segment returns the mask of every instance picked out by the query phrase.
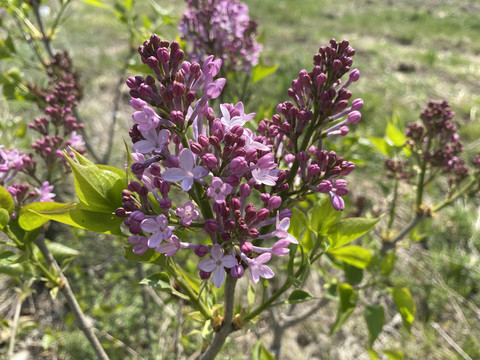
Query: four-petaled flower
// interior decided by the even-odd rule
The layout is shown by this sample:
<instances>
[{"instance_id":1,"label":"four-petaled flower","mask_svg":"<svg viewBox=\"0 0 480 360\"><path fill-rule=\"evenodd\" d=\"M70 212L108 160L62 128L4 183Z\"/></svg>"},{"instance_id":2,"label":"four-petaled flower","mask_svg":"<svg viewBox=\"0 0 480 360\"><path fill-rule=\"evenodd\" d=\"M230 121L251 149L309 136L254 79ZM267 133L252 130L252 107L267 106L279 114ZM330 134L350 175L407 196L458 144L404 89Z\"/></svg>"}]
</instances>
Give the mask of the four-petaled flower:
<instances>
[{"instance_id":1,"label":"four-petaled flower","mask_svg":"<svg viewBox=\"0 0 480 360\"><path fill-rule=\"evenodd\" d=\"M148 240L148 247L153 248L157 247L163 240L169 239L172 235L172 227L168 227L168 220L165 215L161 214L154 218L148 218L142 221L140 225L141 229L146 232L153 233Z\"/></svg>"},{"instance_id":2,"label":"four-petaled flower","mask_svg":"<svg viewBox=\"0 0 480 360\"><path fill-rule=\"evenodd\" d=\"M138 123L138 129L142 132L146 132L157 127L160 121L160 119L156 113L150 107L145 105L141 111L137 111L132 114L133 119Z\"/></svg>"},{"instance_id":3,"label":"four-petaled flower","mask_svg":"<svg viewBox=\"0 0 480 360\"><path fill-rule=\"evenodd\" d=\"M132 251L134 254L139 255L143 255L148 249L148 238L144 236L138 236L134 235L136 236L131 236L126 239L129 243L134 245Z\"/></svg>"},{"instance_id":4,"label":"four-petaled flower","mask_svg":"<svg viewBox=\"0 0 480 360\"><path fill-rule=\"evenodd\" d=\"M166 240L166 242L159 245L155 248L155 252L160 253L164 253L166 257L170 257L176 254L181 247L181 243L176 235L172 235L169 239Z\"/></svg>"},{"instance_id":5,"label":"four-petaled flower","mask_svg":"<svg viewBox=\"0 0 480 360\"><path fill-rule=\"evenodd\" d=\"M251 174L256 184L263 184L271 186L275 186L276 184L278 170L268 170L270 169L263 170L259 168L252 170Z\"/></svg>"},{"instance_id":6,"label":"four-petaled flower","mask_svg":"<svg viewBox=\"0 0 480 360\"><path fill-rule=\"evenodd\" d=\"M237 264L237 261L235 257L231 255L225 255L223 250L221 246L217 244L214 244L211 249L211 257L207 259L203 259L198 263L197 268L202 271L212 273L212 278L214 285L218 288L223 284L225 277L225 268L231 268Z\"/></svg>"},{"instance_id":7,"label":"four-petaled flower","mask_svg":"<svg viewBox=\"0 0 480 360\"><path fill-rule=\"evenodd\" d=\"M168 141L170 136L170 132L165 129L160 130L157 134L157 129L152 129L147 132L141 132L145 140L140 140L133 144L133 151L141 153L146 154L150 153L154 151L156 152L160 152L164 149L165 145Z\"/></svg>"},{"instance_id":8,"label":"four-petaled flower","mask_svg":"<svg viewBox=\"0 0 480 360\"><path fill-rule=\"evenodd\" d=\"M40 188L35 188L36 193L39 197L37 201L40 202L52 202L54 197L56 196L56 194L51 192L54 188L54 186L50 185L48 181L44 181L46 182L43 182Z\"/></svg>"},{"instance_id":9,"label":"four-petaled flower","mask_svg":"<svg viewBox=\"0 0 480 360\"><path fill-rule=\"evenodd\" d=\"M194 180L200 179L204 177L208 174L208 170L201 166L194 166L194 156L190 149L184 148L179 155L180 168L170 168L164 171L162 175L163 179L170 182L176 182L181 181L181 186L184 191L188 191L192 187Z\"/></svg>"},{"instance_id":10,"label":"four-petaled flower","mask_svg":"<svg viewBox=\"0 0 480 360\"><path fill-rule=\"evenodd\" d=\"M279 213L277 210L276 223L276 229L274 233L278 238L287 240L291 243L298 244L298 242L293 235L289 234L287 231L290 225L290 218L287 217L283 218L280 222L279 217Z\"/></svg>"},{"instance_id":11,"label":"four-petaled flower","mask_svg":"<svg viewBox=\"0 0 480 360\"><path fill-rule=\"evenodd\" d=\"M195 206L193 202L189 201L191 202L184 203L186 204L182 207L178 207L176 211L176 213L181 219L181 224L185 226L190 226L193 220L195 220L199 217L199 213L196 209L195 211Z\"/></svg>"},{"instance_id":12,"label":"four-petaled flower","mask_svg":"<svg viewBox=\"0 0 480 360\"><path fill-rule=\"evenodd\" d=\"M274 273L269 267L264 264L270 260L272 255L271 253L264 253L253 259L248 259L248 264L252 280L254 283L258 283L260 277L267 279L273 278Z\"/></svg>"},{"instance_id":13,"label":"four-petaled flower","mask_svg":"<svg viewBox=\"0 0 480 360\"><path fill-rule=\"evenodd\" d=\"M213 177L211 181L211 185L207 190L207 196L214 198L214 199L217 203L221 203L226 200L225 199L226 195L229 195L232 191L233 190L232 186L227 183L223 183L221 179L217 177Z\"/></svg>"}]
</instances>

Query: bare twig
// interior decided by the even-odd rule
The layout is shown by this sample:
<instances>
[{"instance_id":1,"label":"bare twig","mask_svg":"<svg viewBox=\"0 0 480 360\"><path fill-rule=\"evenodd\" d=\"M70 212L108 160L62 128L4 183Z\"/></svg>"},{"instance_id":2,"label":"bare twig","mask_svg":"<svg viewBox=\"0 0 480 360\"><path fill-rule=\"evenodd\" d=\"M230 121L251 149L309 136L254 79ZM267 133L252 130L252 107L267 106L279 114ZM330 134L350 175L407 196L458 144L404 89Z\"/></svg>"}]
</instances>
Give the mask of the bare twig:
<instances>
[{"instance_id":1,"label":"bare twig","mask_svg":"<svg viewBox=\"0 0 480 360\"><path fill-rule=\"evenodd\" d=\"M119 346L126 350L126 351L136 359L141 360L143 360L143 358L133 349L117 338L113 337L113 336L106 332L103 332L104 336L109 340L115 343Z\"/></svg>"},{"instance_id":2,"label":"bare twig","mask_svg":"<svg viewBox=\"0 0 480 360\"><path fill-rule=\"evenodd\" d=\"M70 308L74 314L80 330L84 333L91 345L97 357L102 360L110 360L95 334L92 324L90 323L81 309L68 281L68 280L62 272L59 266L46 245L42 234L36 238L35 242L49 266L55 269L61 281L60 289L65 297Z\"/></svg>"},{"instance_id":3,"label":"bare twig","mask_svg":"<svg viewBox=\"0 0 480 360\"><path fill-rule=\"evenodd\" d=\"M12 358L14 354L15 343L15 339L18 326L19 319L22 305L23 303L23 298L21 294L19 294L17 300L16 304L11 333L8 352L8 358Z\"/></svg>"},{"instance_id":4,"label":"bare twig","mask_svg":"<svg viewBox=\"0 0 480 360\"><path fill-rule=\"evenodd\" d=\"M472 360L472 359L469 355L465 353L461 347L441 328L439 324L433 321L430 324L444 339L451 346L456 350L458 354L459 354L466 360Z\"/></svg>"}]
</instances>

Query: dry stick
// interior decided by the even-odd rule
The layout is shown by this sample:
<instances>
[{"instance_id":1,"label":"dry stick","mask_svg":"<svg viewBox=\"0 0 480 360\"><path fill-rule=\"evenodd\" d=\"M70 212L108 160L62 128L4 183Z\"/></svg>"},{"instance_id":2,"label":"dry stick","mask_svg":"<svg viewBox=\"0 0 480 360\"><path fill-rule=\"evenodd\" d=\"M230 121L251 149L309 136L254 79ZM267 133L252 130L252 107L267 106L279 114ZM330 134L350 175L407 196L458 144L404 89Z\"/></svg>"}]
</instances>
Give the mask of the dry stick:
<instances>
[{"instance_id":1,"label":"dry stick","mask_svg":"<svg viewBox=\"0 0 480 360\"><path fill-rule=\"evenodd\" d=\"M433 321L429 324L453 347L465 360L472 360L472 359L469 355L465 353L461 347L457 344L455 342L440 326L439 324Z\"/></svg>"},{"instance_id":2,"label":"dry stick","mask_svg":"<svg viewBox=\"0 0 480 360\"><path fill-rule=\"evenodd\" d=\"M120 340L114 337L110 334L106 332L104 332L105 337L113 342L114 342L119 346L123 348L136 359L143 360L143 358L133 349Z\"/></svg>"},{"instance_id":3,"label":"dry stick","mask_svg":"<svg viewBox=\"0 0 480 360\"><path fill-rule=\"evenodd\" d=\"M23 301L21 293L20 295L19 293L18 298L16 304L11 333L8 352L8 358L13 358L14 353L15 341L16 334L20 315L22 305Z\"/></svg>"},{"instance_id":4,"label":"dry stick","mask_svg":"<svg viewBox=\"0 0 480 360\"><path fill-rule=\"evenodd\" d=\"M35 242L49 266L54 268L61 280L60 289L64 295L70 308L73 312L78 323L80 330L84 333L91 345L98 359L105 360L110 360L95 334L93 327L87 319L85 315L82 311L70 286L68 280L62 272L58 264L45 243L43 236L40 235Z\"/></svg>"},{"instance_id":5,"label":"dry stick","mask_svg":"<svg viewBox=\"0 0 480 360\"><path fill-rule=\"evenodd\" d=\"M220 351L227 337L231 333L235 330L233 326L232 322L234 311L234 302L235 288L237 279L229 275L227 275L225 283L224 296L224 319L219 331L215 333L214 339L206 351L200 356L199 360L213 360Z\"/></svg>"}]
</instances>

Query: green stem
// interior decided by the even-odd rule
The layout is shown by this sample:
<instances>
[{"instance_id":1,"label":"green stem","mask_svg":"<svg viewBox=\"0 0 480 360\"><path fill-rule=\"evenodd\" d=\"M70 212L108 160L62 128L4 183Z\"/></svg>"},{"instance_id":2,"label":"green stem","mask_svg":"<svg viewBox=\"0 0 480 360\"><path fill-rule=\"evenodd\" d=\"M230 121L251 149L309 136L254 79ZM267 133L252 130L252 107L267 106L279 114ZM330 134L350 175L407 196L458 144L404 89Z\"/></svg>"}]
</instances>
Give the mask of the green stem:
<instances>
[{"instance_id":1,"label":"green stem","mask_svg":"<svg viewBox=\"0 0 480 360\"><path fill-rule=\"evenodd\" d=\"M177 270L176 267L169 258L169 262L165 267L168 272L174 279L182 289L188 297L193 305L198 309L205 319L211 319L212 317L211 311L205 306L198 296L198 295L192 288L189 284Z\"/></svg>"},{"instance_id":2,"label":"green stem","mask_svg":"<svg viewBox=\"0 0 480 360\"><path fill-rule=\"evenodd\" d=\"M432 142L431 137L429 137L427 143L425 150L422 152L422 156L421 158L422 162L421 167L421 172L420 172L418 181L417 186L416 206L416 211L420 211L421 205L422 205L423 195L425 177L427 165L427 162L425 158L425 155L429 150Z\"/></svg>"},{"instance_id":3,"label":"green stem","mask_svg":"<svg viewBox=\"0 0 480 360\"><path fill-rule=\"evenodd\" d=\"M283 286L278 290L268 299L256 308L247 314L243 320L248 321L252 319L258 315L271 305L285 292L290 288L293 283L290 277L285 281L285 282Z\"/></svg>"},{"instance_id":4,"label":"green stem","mask_svg":"<svg viewBox=\"0 0 480 360\"><path fill-rule=\"evenodd\" d=\"M235 329L232 322L234 313L234 308L235 288L237 279L229 275L227 275L225 283L224 296L224 316L222 324L220 328L216 333L210 345L206 351L200 356L200 360L213 360L217 356L226 340L229 334L236 330Z\"/></svg>"},{"instance_id":5,"label":"green stem","mask_svg":"<svg viewBox=\"0 0 480 360\"><path fill-rule=\"evenodd\" d=\"M466 185L464 185L461 189L456 192L450 197L444 200L438 204L432 207L431 210L433 212L437 212L443 208L447 206L457 199L459 197L467 193L473 185L475 185L478 181L478 179L474 176L472 176L469 180Z\"/></svg>"},{"instance_id":6,"label":"green stem","mask_svg":"<svg viewBox=\"0 0 480 360\"><path fill-rule=\"evenodd\" d=\"M398 187L399 183L398 179L395 179L394 189L393 196L389 213L389 218L387 228L387 236L388 234L392 228L394 220L398 196Z\"/></svg>"}]
</instances>

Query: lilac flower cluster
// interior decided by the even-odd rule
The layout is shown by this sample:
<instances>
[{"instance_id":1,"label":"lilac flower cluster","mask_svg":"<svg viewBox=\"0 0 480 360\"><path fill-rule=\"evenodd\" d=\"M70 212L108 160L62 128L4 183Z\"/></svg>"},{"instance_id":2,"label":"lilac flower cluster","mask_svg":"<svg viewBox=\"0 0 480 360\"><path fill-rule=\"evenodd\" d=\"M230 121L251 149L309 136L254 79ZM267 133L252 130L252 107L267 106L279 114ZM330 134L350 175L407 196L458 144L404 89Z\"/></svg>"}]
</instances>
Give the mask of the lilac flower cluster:
<instances>
[{"instance_id":1,"label":"lilac flower cluster","mask_svg":"<svg viewBox=\"0 0 480 360\"><path fill-rule=\"evenodd\" d=\"M240 71L249 72L258 62L259 55L263 47L254 40L257 34L257 23L249 18L247 4L234 0L186 0L188 9L183 15L179 27L182 39L190 43L192 50L188 53L190 61L202 62L210 55L220 58L224 63L223 67L227 72Z\"/></svg>"},{"instance_id":2,"label":"lilac flower cluster","mask_svg":"<svg viewBox=\"0 0 480 360\"><path fill-rule=\"evenodd\" d=\"M425 108L420 115L421 123L408 123L406 133L407 143L415 153L421 154L423 160L427 162L432 169L438 169L442 172L450 176L448 181L452 185L458 184L468 176L469 170L467 165L465 159L459 156L463 151L464 147L457 131L457 127L453 121L454 113L450 108L447 101L438 102L430 100Z\"/></svg>"},{"instance_id":3,"label":"lilac flower cluster","mask_svg":"<svg viewBox=\"0 0 480 360\"><path fill-rule=\"evenodd\" d=\"M385 161L385 167L387 178L392 179L402 180L406 182L414 176L414 175L409 166L409 162L406 160L401 160L399 159L395 160L388 158Z\"/></svg>"},{"instance_id":4,"label":"lilac flower cluster","mask_svg":"<svg viewBox=\"0 0 480 360\"><path fill-rule=\"evenodd\" d=\"M131 171L138 179L129 182L128 187L122 194L123 206L115 210L133 235L128 238L134 253L142 256L149 248L170 258L180 250L192 250L200 258L211 255L198 263L199 276L203 279L212 278L215 286L221 287L227 270L232 277L242 277L248 267L253 282L258 282L260 277L268 279L275 275L266 263L274 256L283 256L289 252L288 246L298 241L287 232L292 212L286 207L294 185L303 194L314 191L330 193L335 207L343 210L342 195L347 194L346 182L338 177L353 171L353 165L335 154L322 149L321 140L335 130L335 126L356 122L360 117L361 100L357 100L349 107L344 105L351 95L347 89L348 83L340 85L340 74L348 71L354 51L343 41L327 61L337 64L334 60L344 61L340 67L335 65L334 80L324 81L325 89L316 82L302 81L304 98L317 109L321 103L322 113L313 112L303 103L299 110L292 104L288 112L280 106L281 114L275 117L273 123L261 122L257 135L244 125L254 117L254 113L246 113L243 104L221 104L218 118L208 103L219 96L225 84L225 79L215 79L223 62L210 56L201 64L183 61L183 52L176 42L161 41L158 36L154 35L138 48L142 61L150 67L154 76L128 78L126 82L130 90L134 124L129 133L133 143ZM186 227L193 229L203 228L210 236L211 243L190 243L181 241L175 232ZM313 133L318 145L300 151L296 140L309 138ZM330 73L333 67L320 58L315 68L324 66L316 75ZM313 128L309 135L302 134L302 129ZM189 198L178 203L175 199L185 198L186 193ZM296 168L293 176L287 165ZM317 129L328 124L329 128L324 131ZM297 177L302 185L292 184ZM286 160L282 157L289 155L295 159ZM286 171L278 168L283 161ZM359 78L357 73L349 78Z\"/></svg>"},{"instance_id":5,"label":"lilac flower cluster","mask_svg":"<svg viewBox=\"0 0 480 360\"><path fill-rule=\"evenodd\" d=\"M34 188L34 190L30 191L30 186L25 183L20 184L16 183L8 185L11 181L16 180L17 174L28 171L32 167L32 162L31 158L20 151L16 149L10 150L6 149L4 150L0 145L0 186L7 186L6 189L12 196L15 202L15 206L18 208L27 200L42 202L51 201L55 195L52 191L54 187L47 181L43 182L40 188Z\"/></svg>"},{"instance_id":6,"label":"lilac flower cluster","mask_svg":"<svg viewBox=\"0 0 480 360\"><path fill-rule=\"evenodd\" d=\"M355 99L349 104L352 94L348 87L359 79L361 73L356 69L350 70L355 51L346 40L338 42L332 38L328 46L321 47L313 59L314 69L310 72L301 69L297 79L292 81L292 86L288 91L288 96L293 99L293 103L289 101L278 104L277 113L271 120L265 119L260 122L257 130L262 136L266 145L271 146L277 162L289 167L291 172L287 181L289 189L281 196L285 201L295 195L300 196L312 191L331 195L332 204L336 210L344 210L343 195L347 194L346 181L338 178L347 175L354 169L354 163L345 160L334 152L325 150L323 142L326 137L337 136L345 136L349 131L349 125L358 123L361 118L360 110L363 106L363 99ZM349 72L348 81L342 82L341 78Z\"/></svg>"},{"instance_id":7,"label":"lilac flower cluster","mask_svg":"<svg viewBox=\"0 0 480 360\"><path fill-rule=\"evenodd\" d=\"M59 160L65 160L61 151L70 147L75 149L78 153L85 153L84 142L81 135L76 133L83 127L72 113L74 107L78 106L78 101L81 96L81 91L79 88L77 75L72 69L72 63L67 53L63 52L55 54L47 68L49 77L50 86L41 90L36 92L45 108L44 111L46 117L36 118L33 123L29 124L29 127L37 132L43 137L34 141L31 146L39 156L45 159L48 164L52 164ZM35 161L32 168L35 172Z\"/></svg>"}]
</instances>

